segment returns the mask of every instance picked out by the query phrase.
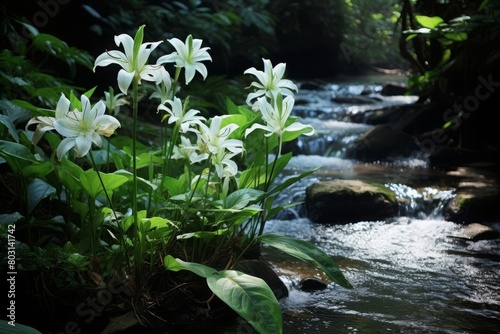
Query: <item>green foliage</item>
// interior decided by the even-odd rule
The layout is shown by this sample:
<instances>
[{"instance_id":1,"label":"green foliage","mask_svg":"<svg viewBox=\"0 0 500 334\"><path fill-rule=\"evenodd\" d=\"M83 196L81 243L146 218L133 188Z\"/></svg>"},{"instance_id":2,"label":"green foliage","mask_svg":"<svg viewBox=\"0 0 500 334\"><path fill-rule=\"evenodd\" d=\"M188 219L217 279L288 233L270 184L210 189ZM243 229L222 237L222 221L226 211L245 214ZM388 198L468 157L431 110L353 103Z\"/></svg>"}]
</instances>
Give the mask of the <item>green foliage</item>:
<instances>
[{"instance_id":1,"label":"green foliage","mask_svg":"<svg viewBox=\"0 0 500 334\"><path fill-rule=\"evenodd\" d=\"M41 100L36 96L22 100L17 94L3 104L13 114L22 109L35 115L28 124L36 127L35 132L3 114L0 120L3 131L0 141L0 164L6 164L17 181L17 190L23 206L22 212L4 218L16 221L21 231L27 231L19 252L23 260L23 270L41 271L58 289L65 286L91 293L96 284L105 284L117 277L132 277L137 292L127 295L129 299L161 300L165 291L154 291L152 287L159 286L158 277L164 277L165 268L174 271L185 269L205 278L209 289L245 319L260 333L282 333L280 305L264 280L231 270L224 270L246 255L247 250L260 241L279 248L301 259L319 266L335 282L344 287L351 287L331 258L312 245L299 240L263 234L266 221L289 205L274 204L278 194L315 171L307 171L276 183L292 157L291 153L281 155L283 144L294 140L300 135L313 133L308 126L287 128L298 121L297 117L290 117L269 132L253 131L255 124L260 130L268 122L262 115L222 95L227 90L218 78L210 81L220 93L217 97L227 109L209 119L198 116L199 111L191 109L192 101L178 82L183 67L175 67L174 80L167 85L165 75L158 81L154 75L162 75L161 66L146 67L130 60L149 56L149 50L143 46L144 26L140 26L134 38L134 47L126 60L110 57L114 61L130 62L126 70L132 72L130 87L119 86L123 93L130 93L132 102L132 121L124 119L123 123L104 113L104 102L92 103L95 87L83 93L79 99L72 89L67 95L60 86L57 100L46 96ZM139 141L138 130L144 128L138 121L140 79L171 87L165 100L150 102L167 108L158 108L157 124L150 125L155 136L149 141ZM41 49L72 58L74 51L55 38L41 35L49 43ZM114 130L130 121L131 136L113 136ZM186 97L179 110L173 108L178 94ZM55 204L45 213L42 203ZM283 102L281 93L269 99ZM166 286L167 290L177 290L177 286ZM203 105L202 95L195 105ZM149 76L140 74L147 68ZM251 20L264 20L255 15Z\"/></svg>"},{"instance_id":2,"label":"green foliage","mask_svg":"<svg viewBox=\"0 0 500 334\"><path fill-rule=\"evenodd\" d=\"M400 34L396 31L396 23L399 18L400 4L397 2L388 3L387 1L380 0L376 1L346 1L345 12L345 26L343 27L344 37L341 51L347 64L351 66L355 65L360 66L372 65L391 68L404 66L401 60L397 47Z\"/></svg>"},{"instance_id":3,"label":"green foliage","mask_svg":"<svg viewBox=\"0 0 500 334\"><path fill-rule=\"evenodd\" d=\"M166 268L173 271L185 270L189 270L202 277L206 278L207 284L211 291L235 311L252 325L257 332L265 334L282 333L282 319L280 305L270 288L262 279L233 270L224 270L218 271L212 268L196 263L185 262L179 259L175 259L169 255L164 260Z\"/></svg>"},{"instance_id":4,"label":"green foliage","mask_svg":"<svg viewBox=\"0 0 500 334\"><path fill-rule=\"evenodd\" d=\"M61 62L66 63L68 71L68 78L75 78L78 66L91 70L93 59L88 52L69 46L63 41L52 35L39 33L37 29L27 23L5 18L4 27L12 46L12 50L6 49L0 53L0 83L3 88L0 94L0 99L20 99L30 102L40 104L46 107L53 107L60 96L61 92L67 94L72 90L79 90L76 86L72 85L69 80L60 77L56 77L51 73L58 72ZM31 33L31 39L27 39L20 33L23 29Z\"/></svg>"},{"instance_id":5,"label":"green foliage","mask_svg":"<svg viewBox=\"0 0 500 334\"><path fill-rule=\"evenodd\" d=\"M500 29L494 21L499 12L499 5L494 1L474 1L465 6L455 5L448 7L438 6L432 11L424 5L409 9L409 5L403 8L402 15L402 33L405 43L400 44L402 53L415 69L414 73L409 79L409 84L416 89L424 96L435 94L445 94L450 91L451 86L445 76L456 66L463 65L456 62L465 49L468 42L473 43L490 44L488 40L497 38ZM488 33L477 35L479 31L488 31ZM475 37L474 41L469 40L472 33ZM433 14L425 15L426 11Z\"/></svg>"},{"instance_id":6,"label":"green foliage","mask_svg":"<svg viewBox=\"0 0 500 334\"><path fill-rule=\"evenodd\" d=\"M272 234L262 234L256 239L263 243L279 249L284 252L295 257L310 263L316 265L324 271L332 281L346 288L352 288L352 285L349 283L333 260L324 252L315 246L305 241L288 237Z\"/></svg>"}]
</instances>

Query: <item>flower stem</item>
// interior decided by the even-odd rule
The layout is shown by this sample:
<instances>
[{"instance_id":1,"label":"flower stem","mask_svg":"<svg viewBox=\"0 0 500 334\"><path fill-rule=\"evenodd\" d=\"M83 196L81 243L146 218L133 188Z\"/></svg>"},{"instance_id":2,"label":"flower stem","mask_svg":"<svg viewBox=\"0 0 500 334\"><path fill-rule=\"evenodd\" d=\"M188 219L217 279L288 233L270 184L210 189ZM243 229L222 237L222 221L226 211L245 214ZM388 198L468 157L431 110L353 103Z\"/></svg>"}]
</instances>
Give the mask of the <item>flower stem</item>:
<instances>
[{"instance_id":1,"label":"flower stem","mask_svg":"<svg viewBox=\"0 0 500 334\"><path fill-rule=\"evenodd\" d=\"M137 167L137 141L138 95L138 78L133 79L132 106L133 119L132 132L132 164L133 174L132 197L132 211L133 223L135 227L134 244L135 281L138 295L140 293L140 289L142 285L142 270L143 250L144 252L143 244L142 231L139 225L138 216L138 206L137 202L138 190Z\"/></svg>"}]
</instances>

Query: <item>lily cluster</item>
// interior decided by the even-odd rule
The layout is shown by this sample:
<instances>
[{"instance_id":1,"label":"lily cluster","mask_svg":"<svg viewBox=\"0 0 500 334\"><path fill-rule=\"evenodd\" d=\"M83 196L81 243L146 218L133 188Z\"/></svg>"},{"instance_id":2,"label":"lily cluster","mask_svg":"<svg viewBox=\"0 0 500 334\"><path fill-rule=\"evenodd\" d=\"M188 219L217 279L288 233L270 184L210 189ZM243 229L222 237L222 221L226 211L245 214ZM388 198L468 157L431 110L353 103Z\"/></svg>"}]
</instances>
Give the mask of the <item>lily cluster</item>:
<instances>
[{"instance_id":1,"label":"lily cluster","mask_svg":"<svg viewBox=\"0 0 500 334\"><path fill-rule=\"evenodd\" d=\"M103 144L101 136L110 137L119 126L120 128L120 123L115 117L104 114L106 107L103 101L97 102L93 107L88 99L85 95L81 95L80 108L70 108L70 102L63 93L58 102L55 112L55 117L49 116L41 116L33 118L27 123L26 128L33 124L38 124L32 140L35 145L46 131L55 130L64 137L57 149L57 154L59 161L70 150L73 148L78 158L84 156L90 151L93 142L100 148Z\"/></svg>"},{"instance_id":2,"label":"lily cluster","mask_svg":"<svg viewBox=\"0 0 500 334\"><path fill-rule=\"evenodd\" d=\"M205 80L209 72L203 62L212 60L207 47L202 47L202 41L189 35L184 42L176 38L167 40L176 51L160 57L153 64L149 63L150 55L163 41L143 43L144 26L140 26L134 38L124 33L115 37L116 46L123 46L123 51L115 50L105 52L96 58L93 68L115 64L121 67L117 74L118 95L110 88L104 99L92 105L90 101L92 90L78 98L71 93L69 99L62 94L52 115L37 116L28 122L27 127L37 124L31 140L36 145L46 131L54 130L63 137L56 150L60 165L47 164L64 181L64 187L57 187L69 195L61 196L81 217L80 227L83 250L89 249L91 258L106 262L109 251L118 252L127 264L107 263L109 277L119 270L132 277L136 284L137 298L142 298L149 275L157 270L155 263L171 271L189 270L206 279L209 288L261 333L282 333L280 306L273 293L263 280L231 270L211 269L207 264L230 268L255 242L266 243L307 261L319 264L332 280L346 287L350 286L329 256L312 246L300 241L263 232L267 219L292 204L281 205L274 202L280 192L315 171L309 171L289 177L285 182L274 182L292 158L292 153L282 154L282 144L303 135L315 134L313 127L301 123L291 114L298 89L293 82L284 78L286 66L283 62L273 67L271 60L263 59L264 71L251 68L243 73L256 77L248 88L254 88L247 96L246 105L238 106L227 98L227 114L208 118L189 105L189 97L183 101L175 95L180 87L179 79L184 70L184 84L188 85L198 72ZM145 81L154 84L156 89L150 98L159 100L157 110L162 125L157 146L137 145L139 86ZM121 125L117 118L120 107L130 103L132 111L132 138L111 138L107 143L106 161L95 162L91 146L104 147L103 136L110 138ZM92 169L85 171L65 156L72 153L77 157L89 156ZM112 159L116 171L105 173L99 170L105 163L108 168ZM174 63L175 72L172 77L163 65ZM173 255L182 257L186 260L174 259ZM104 115L107 108L112 115Z\"/></svg>"}]
</instances>

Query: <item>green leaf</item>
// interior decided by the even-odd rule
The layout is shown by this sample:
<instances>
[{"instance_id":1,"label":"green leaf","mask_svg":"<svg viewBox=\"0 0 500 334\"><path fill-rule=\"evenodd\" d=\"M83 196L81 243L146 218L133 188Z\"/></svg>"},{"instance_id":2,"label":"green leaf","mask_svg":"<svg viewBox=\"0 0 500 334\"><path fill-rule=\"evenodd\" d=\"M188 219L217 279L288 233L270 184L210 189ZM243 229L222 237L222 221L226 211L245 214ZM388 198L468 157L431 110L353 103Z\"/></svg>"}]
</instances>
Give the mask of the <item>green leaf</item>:
<instances>
[{"instance_id":1,"label":"green leaf","mask_svg":"<svg viewBox=\"0 0 500 334\"><path fill-rule=\"evenodd\" d=\"M42 177L48 174L54 170L54 165L51 163L47 161L40 163L33 163L24 167L22 170L23 175L26 177L33 176Z\"/></svg>"},{"instance_id":2,"label":"green leaf","mask_svg":"<svg viewBox=\"0 0 500 334\"><path fill-rule=\"evenodd\" d=\"M9 224L13 224L24 218L19 212L12 212L14 213L4 214L0 214L0 224L6 225Z\"/></svg>"},{"instance_id":3,"label":"green leaf","mask_svg":"<svg viewBox=\"0 0 500 334\"><path fill-rule=\"evenodd\" d=\"M255 189L239 189L230 194L224 201L224 208L229 209L242 209L249 205L250 202L256 201L265 193Z\"/></svg>"},{"instance_id":4,"label":"green leaf","mask_svg":"<svg viewBox=\"0 0 500 334\"><path fill-rule=\"evenodd\" d=\"M168 190L169 197L170 196L174 196L185 193L188 189L186 183L181 180L167 176L166 176L163 184L164 188Z\"/></svg>"},{"instance_id":5,"label":"green leaf","mask_svg":"<svg viewBox=\"0 0 500 334\"><path fill-rule=\"evenodd\" d=\"M217 273L215 269L209 267L201 264L190 262L186 262L179 259L174 259L171 255L167 255L164 259L164 263L167 270L177 271L184 270L188 270L202 277L206 278Z\"/></svg>"},{"instance_id":6,"label":"green leaf","mask_svg":"<svg viewBox=\"0 0 500 334\"><path fill-rule=\"evenodd\" d=\"M81 183L79 182L80 176L83 172L82 168L66 158L62 158L61 165L56 167L59 176L63 184L67 187L69 192L73 197L77 196L81 189Z\"/></svg>"},{"instance_id":7,"label":"green leaf","mask_svg":"<svg viewBox=\"0 0 500 334\"><path fill-rule=\"evenodd\" d=\"M352 285L349 283L331 257L315 246L305 241L275 234L263 234L256 239L261 242L276 248L290 255L317 266L323 270L332 281L346 288L352 288Z\"/></svg>"},{"instance_id":8,"label":"green leaf","mask_svg":"<svg viewBox=\"0 0 500 334\"><path fill-rule=\"evenodd\" d=\"M31 213L35 207L45 198L56 194L56 189L52 186L44 181L40 179L35 179L27 185L28 196L28 209Z\"/></svg>"},{"instance_id":9,"label":"green leaf","mask_svg":"<svg viewBox=\"0 0 500 334\"><path fill-rule=\"evenodd\" d=\"M0 320L0 333L21 334L42 334L39 331L31 327L20 324L16 322L12 322L16 324L15 325L15 326L10 325L8 321L4 319Z\"/></svg>"},{"instance_id":10,"label":"green leaf","mask_svg":"<svg viewBox=\"0 0 500 334\"><path fill-rule=\"evenodd\" d=\"M80 175L80 182L82 186L86 191L92 198L96 198L103 189L99 176L100 175L105 188L108 193L112 191L126 182L127 182L127 177L125 176L113 174L108 174L100 172L98 176L96 171L92 170L88 170Z\"/></svg>"},{"instance_id":11,"label":"green leaf","mask_svg":"<svg viewBox=\"0 0 500 334\"><path fill-rule=\"evenodd\" d=\"M415 18L416 20L422 27L432 29L436 28L438 25L444 22L442 18L437 16L430 17L428 16L420 15L416 15Z\"/></svg>"},{"instance_id":12,"label":"green leaf","mask_svg":"<svg viewBox=\"0 0 500 334\"><path fill-rule=\"evenodd\" d=\"M468 34L464 32L456 32L452 33L448 33L444 34L444 38L456 42L461 42L467 40L468 36Z\"/></svg>"},{"instance_id":13,"label":"green leaf","mask_svg":"<svg viewBox=\"0 0 500 334\"><path fill-rule=\"evenodd\" d=\"M210 290L235 311L244 319L250 323L256 331L262 334L273 334L282 333L282 318L280 305L272 291L266 283L262 279L233 270L226 270L215 273L206 279Z\"/></svg>"},{"instance_id":14,"label":"green leaf","mask_svg":"<svg viewBox=\"0 0 500 334\"><path fill-rule=\"evenodd\" d=\"M146 191L152 191L156 190L157 186L149 181L141 177L137 178L139 188L143 189ZM114 172L115 175L119 175L123 176L127 178L127 180L132 181L133 179L133 174L130 172L126 170L121 169Z\"/></svg>"},{"instance_id":15,"label":"green leaf","mask_svg":"<svg viewBox=\"0 0 500 334\"><path fill-rule=\"evenodd\" d=\"M19 142L19 137L16 130L14 123L5 115L0 114L0 123L4 125L7 129L9 133L16 142Z\"/></svg>"},{"instance_id":16,"label":"green leaf","mask_svg":"<svg viewBox=\"0 0 500 334\"><path fill-rule=\"evenodd\" d=\"M282 318L280 305L272 291L267 284L262 279L233 270L225 270L219 271L201 264L189 262L185 262L179 259L174 259L171 255L167 255L164 260L166 268L173 271L188 270L202 277L206 278L208 285L212 292L253 326L256 331L262 334L276 334L282 333Z\"/></svg>"},{"instance_id":17,"label":"green leaf","mask_svg":"<svg viewBox=\"0 0 500 334\"><path fill-rule=\"evenodd\" d=\"M0 140L0 157L4 158L12 169L14 173L20 175L24 167L34 162L39 163L34 156L29 150L28 148L20 144L8 141Z\"/></svg>"}]
</instances>

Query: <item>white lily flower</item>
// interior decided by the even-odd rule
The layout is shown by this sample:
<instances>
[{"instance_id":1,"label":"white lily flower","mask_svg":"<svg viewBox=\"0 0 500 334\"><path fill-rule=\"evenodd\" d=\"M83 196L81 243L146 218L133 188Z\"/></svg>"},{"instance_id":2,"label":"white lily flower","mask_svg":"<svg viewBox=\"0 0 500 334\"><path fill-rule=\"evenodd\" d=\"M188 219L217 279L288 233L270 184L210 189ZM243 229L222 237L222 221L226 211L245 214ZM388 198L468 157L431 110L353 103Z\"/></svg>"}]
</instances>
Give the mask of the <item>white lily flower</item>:
<instances>
[{"instance_id":1,"label":"white lily flower","mask_svg":"<svg viewBox=\"0 0 500 334\"><path fill-rule=\"evenodd\" d=\"M173 152L172 159L184 159L188 161L192 164L205 160L209 156L206 154L198 154L198 147L192 144L189 138L184 136L180 136L181 144L173 147Z\"/></svg>"},{"instance_id":2,"label":"white lily flower","mask_svg":"<svg viewBox=\"0 0 500 334\"><path fill-rule=\"evenodd\" d=\"M169 108L162 104L158 106L158 110L162 110L169 114L168 119L168 124L176 122L180 127L180 132L185 133L189 131L197 132L197 130L189 127L194 124L202 124L206 119L201 116L196 115L201 112L195 109L191 109L186 112L184 108L180 99L174 96L174 100L167 100L166 103L170 104L171 108Z\"/></svg>"},{"instance_id":3,"label":"white lily flower","mask_svg":"<svg viewBox=\"0 0 500 334\"><path fill-rule=\"evenodd\" d=\"M297 131L309 128L312 130L303 134L306 135L313 135L315 132L313 128L309 125L305 125L299 122L293 122L287 126L287 122L294 105L294 97L288 96L283 99L279 93L272 106L264 97L258 98L258 104L263 120L267 123L264 125L257 123L253 124L250 128L245 131L245 136L247 136L256 129L261 129L268 132L264 135L270 137L274 132L281 138L284 132L290 132Z\"/></svg>"},{"instance_id":4,"label":"white lily flower","mask_svg":"<svg viewBox=\"0 0 500 334\"><path fill-rule=\"evenodd\" d=\"M121 106L128 105L129 101L125 98L123 93L120 93L115 95L113 90L110 86L110 91L108 92L104 91L105 98L104 103L109 112L114 115L117 115Z\"/></svg>"},{"instance_id":5,"label":"white lily flower","mask_svg":"<svg viewBox=\"0 0 500 334\"><path fill-rule=\"evenodd\" d=\"M237 163L231 160L237 153L228 152L225 148L219 148L218 152L212 155L212 164L214 165L217 174L219 178L228 177L232 177L236 175L238 171Z\"/></svg>"},{"instance_id":6,"label":"white lily flower","mask_svg":"<svg viewBox=\"0 0 500 334\"><path fill-rule=\"evenodd\" d=\"M26 125L26 129L33 124L38 124L36 128L32 140L32 144L36 145L46 131L54 130L54 123L56 120L64 117L69 109L70 101L62 94L57 104L55 112L55 117L47 116L38 116L30 119Z\"/></svg>"},{"instance_id":7,"label":"white lily flower","mask_svg":"<svg viewBox=\"0 0 500 334\"><path fill-rule=\"evenodd\" d=\"M141 79L158 83L160 76L156 74L160 67L146 64L150 54L162 41L147 43L142 43L144 33L143 32L144 26L140 26L133 40L131 36L124 34L115 36L115 42L118 47L122 44L125 52L115 50L104 52L96 58L94 66L94 71L97 66L106 66L110 64L119 64L122 68L118 73L118 85L122 93L126 95L129 87L135 77L140 85Z\"/></svg>"},{"instance_id":8,"label":"white lily flower","mask_svg":"<svg viewBox=\"0 0 500 334\"><path fill-rule=\"evenodd\" d=\"M252 74L257 78L259 82L252 82L250 86L255 86L258 90L248 95L246 101L249 106L254 106L252 100L261 96L265 96L271 99L275 99L280 92L284 96L292 96L294 95L293 91L298 92L298 88L291 80L283 79L286 67L286 63L280 63L273 68L271 61L267 59L263 59L264 65L264 71L259 71L253 67L244 71L244 74Z\"/></svg>"},{"instance_id":9,"label":"white lily flower","mask_svg":"<svg viewBox=\"0 0 500 334\"><path fill-rule=\"evenodd\" d=\"M176 51L168 55L162 56L157 60L157 64L160 64L174 62L176 67L184 67L185 71L185 76L186 86L193 79L196 71L197 71L206 79L208 71L205 65L200 62L208 60L213 61L207 50L211 49L208 47L201 48L202 40L200 39L193 39L192 35L189 35L184 43L176 37L168 40L172 45Z\"/></svg>"},{"instance_id":10,"label":"white lily flower","mask_svg":"<svg viewBox=\"0 0 500 334\"><path fill-rule=\"evenodd\" d=\"M243 152L243 144L241 140L233 139L228 139L229 135L238 128L238 125L231 123L221 128L221 123L225 116L216 116L211 119L210 127L203 123L199 124L200 128L198 135L198 145L202 153L213 154L217 154L220 148L225 148L235 154Z\"/></svg>"},{"instance_id":11,"label":"white lily flower","mask_svg":"<svg viewBox=\"0 0 500 334\"><path fill-rule=\"evenodd\" d=\"M84 95L81 96L82 111L75 109L71 111L66 109L66 116L55 120L54 127L57 132L66 138L62 140L57 149L57 154L59 161L64 154L73 148L79 157L86 155L91 148L93 143L102 148L102 140L101 135L108 137L112 135L116 128L120 127L119 121L111 115L104 115L106 107L102 100L98 102L92 107L88 98Z\"/></svg>"},{"instance_id":12,"label":"white lily flower","mask_svg":"<svg viewBox=\"0 0 500 334\"><path fill-rule=\"evenodd\" d=\"M161 104L164 104L171 94L172 85L172 81L170 75L162 65L159 70L155 73L160 76L155 82L159 82L155 85L156 91L151 94L150 98L159 98Z\"/></svg>"},{"instance_id":13,"label":"white lily flower","mask_svg":"<svg viewBox=\"0 0 500 334\"><path fill-rule=\"evenodd\" d=\"M238 183L235 177L238 172L238 167L236 163L231 159L237 154L229 152L224 148L220 148L216 154L212 155L211 161L215 168L216 173L220 180L223 180L222 185L222 192L226 197L227 195L231 178L235 178L237 184Z\"/></svg>"}]
</instances>

